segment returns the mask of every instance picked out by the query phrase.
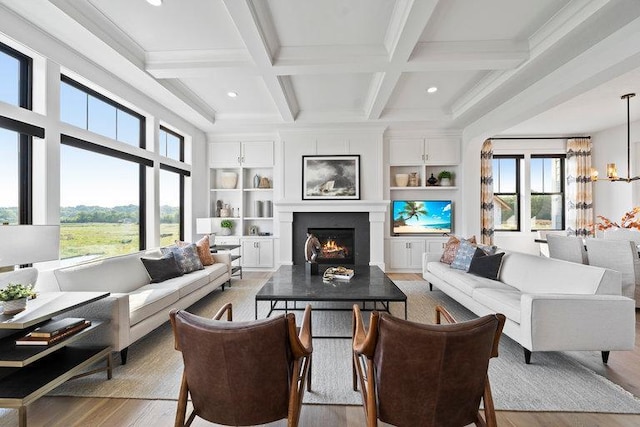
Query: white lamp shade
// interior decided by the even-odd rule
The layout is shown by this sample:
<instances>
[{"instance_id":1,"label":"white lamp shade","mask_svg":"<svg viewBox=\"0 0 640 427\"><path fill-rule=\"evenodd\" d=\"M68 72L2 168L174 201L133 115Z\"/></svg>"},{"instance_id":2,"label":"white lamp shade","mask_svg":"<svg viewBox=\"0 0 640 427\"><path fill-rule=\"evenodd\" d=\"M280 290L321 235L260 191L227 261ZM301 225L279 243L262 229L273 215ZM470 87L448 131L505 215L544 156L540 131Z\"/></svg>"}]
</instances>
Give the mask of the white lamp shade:
<instances>
[{"instance_id":1,"label":"white lamp shade","mask_svg":"<svg viewBox=\"0 0 640 427\"><path fill-rule=\"evenodd\" d=\"M59 247L60 229L59 225L2 225L0 228L0 267L12 266L59 259Z\"/></svg>"},{"instance_id":2,"label":"white lamp shade","mask_svg":"<svg viewBox=\"0 0 640 427\"><path fill-rule=\"evenodd\" d=\"M196 218L196 234L208 234L215 233L218 229L216 221L214 218Z\"/></svg>"}]
</instances>

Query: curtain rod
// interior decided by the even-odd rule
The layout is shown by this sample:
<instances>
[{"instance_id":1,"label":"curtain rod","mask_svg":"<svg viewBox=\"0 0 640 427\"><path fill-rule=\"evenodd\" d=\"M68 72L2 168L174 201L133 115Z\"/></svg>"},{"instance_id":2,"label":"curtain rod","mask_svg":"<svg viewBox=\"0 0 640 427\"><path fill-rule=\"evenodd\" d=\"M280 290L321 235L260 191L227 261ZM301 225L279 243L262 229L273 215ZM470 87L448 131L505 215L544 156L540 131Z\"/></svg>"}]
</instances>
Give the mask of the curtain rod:
<instances>
[{"instance_id":1,"label":"curtain rod","mask_svg":"<svg viewBox=\"0 0 640 427\"><path fill-rule=\"evenodd\" d=\"M589 139L592 137L588 136L568 136L564 137L558 136L555 136L551 137L498 137L488 138L491 140L541 140L548 139L552 140L559 139L565 139L582 138Z\"/></svg>"}]
</instances>

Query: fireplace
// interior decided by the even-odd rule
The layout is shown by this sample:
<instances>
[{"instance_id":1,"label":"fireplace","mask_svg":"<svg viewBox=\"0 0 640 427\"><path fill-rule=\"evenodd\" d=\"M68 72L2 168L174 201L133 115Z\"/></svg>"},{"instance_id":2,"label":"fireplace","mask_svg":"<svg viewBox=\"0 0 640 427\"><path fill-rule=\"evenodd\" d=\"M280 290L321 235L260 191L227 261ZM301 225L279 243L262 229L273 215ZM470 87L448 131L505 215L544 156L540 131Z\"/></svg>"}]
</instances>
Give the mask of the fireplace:
<instances>
[{"instance_id":1,"label":"fireplace","mask_svg":"<svg viewBox=\"0 0 640 427\"><path fill-rule=\"evenodd\" d=\"M320 243L320 251L316 261L320 264L333 264L337 263L346 264L355 264L354 252L355 232L354 228L308 228L307 232L315 235L318 239Z\"/></svg>"}]
</instances>

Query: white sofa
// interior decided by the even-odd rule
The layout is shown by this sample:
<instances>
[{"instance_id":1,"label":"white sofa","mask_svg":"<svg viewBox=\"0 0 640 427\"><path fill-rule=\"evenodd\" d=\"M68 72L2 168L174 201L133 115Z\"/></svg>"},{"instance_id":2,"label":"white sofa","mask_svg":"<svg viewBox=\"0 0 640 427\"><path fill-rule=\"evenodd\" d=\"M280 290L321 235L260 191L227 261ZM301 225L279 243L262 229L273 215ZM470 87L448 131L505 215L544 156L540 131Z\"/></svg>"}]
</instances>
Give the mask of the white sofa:
<instances>
[{"instance_id":1,"label":"white sofa","mask_svg":"<svg viewBox=\"0 0 640 427\"><path fill-rule=\"evenodd\" d=\"M503 332L524 347L525 363L530 363L531 351L546 351L595 350L602 352L603 363L607 361L610 350L630 350L634 348L635 336L635 301L621 295L621 275L617 271L516 252L507 252L504 256L498 280L492 280L451 268L448 264L439 262L440 257L432 254L423 254L423 276L427 281L479 316L497 312L503 313L507 317Z\"/></svg>"},{"instance_id":2,"label":"white sofa","mask_svg":"<svg viewBox=\"0 0 640 427\"><path fill-rule=\"evenodd\" d=\"M92 261L74 266L40 272L35 289L40 292L65 291L106 291L112 293L108 298L67 313L68 316L78 316L110 320L109 332L102 339L116 351L120 351L122 363L126 363L128 346L169 320L169 312L174 308L185 309L219 287L223 287L231 278L231 263L229 254L213 254L215 264L187 274L158 283L150 283L150 278L140 258L143 257L158 258L162 256L159 249Z\"/></svg>"}]
</instances>

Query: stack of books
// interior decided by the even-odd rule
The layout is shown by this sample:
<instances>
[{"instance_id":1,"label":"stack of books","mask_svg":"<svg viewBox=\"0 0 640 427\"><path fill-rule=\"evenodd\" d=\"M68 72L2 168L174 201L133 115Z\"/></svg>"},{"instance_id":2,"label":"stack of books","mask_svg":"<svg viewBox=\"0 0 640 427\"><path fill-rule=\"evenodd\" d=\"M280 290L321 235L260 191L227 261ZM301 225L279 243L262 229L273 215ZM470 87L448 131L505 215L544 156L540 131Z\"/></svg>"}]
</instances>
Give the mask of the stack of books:
<instances>
[{"instance_id":1,"label":"stack of books","mask_svg":"<svg viewBox=\"0 0 640 427\"><path fill-rule=\"evenodd\" d=\"M59 320L51 321L40 327L35 329L28 334L16 340L16 345L50 345L55 344L72 335L90 326L91 322L82 318L65 318Z\"/></svg>"}]
</instances>

